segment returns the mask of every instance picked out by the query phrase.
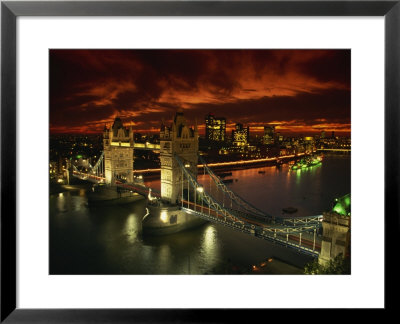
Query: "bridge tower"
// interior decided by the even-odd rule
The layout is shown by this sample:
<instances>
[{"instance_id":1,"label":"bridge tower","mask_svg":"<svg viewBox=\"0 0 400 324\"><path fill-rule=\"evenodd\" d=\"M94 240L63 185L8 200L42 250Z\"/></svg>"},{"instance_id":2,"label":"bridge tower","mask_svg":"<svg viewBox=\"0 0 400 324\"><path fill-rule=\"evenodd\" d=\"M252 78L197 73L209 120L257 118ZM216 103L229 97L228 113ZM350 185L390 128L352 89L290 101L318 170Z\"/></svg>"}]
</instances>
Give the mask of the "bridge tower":
<instances>
[{"instance_id":1,"label":"bridge tower","mask_svg":"<svg viewBox=\"0 0 400 324\"><path fill-rule=\"evenodd\" d=\"M121 120L118 116L114 121L114 122L111 128L105 127L103 133L104 159L106 184L114 185L116 180L120 180L128 182L133 182L133 169L134 149L133 132L132 127L124 127Z\"/></svg>"},{"instance_id":2,"label":"bridge tower","mask_svg":"<svg viewBox=\"0 0 400 324\"><path fill-rule=\"evenodd\" d=\"M188 171L197 179L198 147L198 135L197 124L192 128L188 126L182 111L178 111L174 116L172 125L169 127L162 124L160 132L160 150L161 172L161 198L175 205L180 200L183 190L187 190L188 186L188 182L183 175L177 162L174 157L175 154L180 157Z\"/></svg>"},{"instance_id":3,"label":"bridge tower","mask_svg":"<svg viewBox=\"0 0 400 324\"><path fill-rule=\"evenodd\" d=\"M323 213L323 220L322 224L323 232L321 251L319 258L319 264L326 265L337 256L341 254L346 258L350 252L350 227L351 223L350 210L350 193L336 200L335 206L333 207L332 211Z\"/></svg>"}]
</instances>

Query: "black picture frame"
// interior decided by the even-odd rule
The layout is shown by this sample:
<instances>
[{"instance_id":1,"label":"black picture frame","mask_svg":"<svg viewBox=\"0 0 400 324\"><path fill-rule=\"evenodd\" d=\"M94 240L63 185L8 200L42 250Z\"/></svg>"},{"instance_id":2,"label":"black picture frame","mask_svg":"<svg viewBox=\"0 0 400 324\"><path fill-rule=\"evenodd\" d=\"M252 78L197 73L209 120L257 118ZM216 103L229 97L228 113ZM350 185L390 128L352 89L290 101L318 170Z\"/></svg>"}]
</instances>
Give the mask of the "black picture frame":
<instances>
[{"instance_id":1,"label":"black picture frame","mask_svg":"<svg viewBox=\"0 0 400 324\"><path fill-rule=\"evenodd\" d=\"M397 253L393 244L389 244L392 237L396 237L399 231L399 148L400 54L400 0L394 1L150 1L100 1L81 2L76 1L1 1L1 8L1 297L1 321L8 323L79 323L96 322L109 323L148 322L235 322L239 314L255 319L266 315L266 309L144 309L16 309L16 177L16 61L16 19L20 16L383 16L385 21L385 177L385 309L391 309L393 302L390 297L398 280L389 264ZM271 316L270 309L267 316Z\"/></svg>"}]
</instances>

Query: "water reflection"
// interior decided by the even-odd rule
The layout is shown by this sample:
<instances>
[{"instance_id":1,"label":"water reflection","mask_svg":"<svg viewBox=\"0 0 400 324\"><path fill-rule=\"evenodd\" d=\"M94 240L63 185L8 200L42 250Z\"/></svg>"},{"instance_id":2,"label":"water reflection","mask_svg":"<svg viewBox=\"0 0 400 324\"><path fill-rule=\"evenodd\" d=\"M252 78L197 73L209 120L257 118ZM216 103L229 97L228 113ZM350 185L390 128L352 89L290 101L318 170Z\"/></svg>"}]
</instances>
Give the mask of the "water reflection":
<instances>
[{"instance_id":1,"label":"water reflection","mask_svg":"<svg viewBox=\"0 0 400 324\"><path fill-rule=\"evenodd\" d=\"M207 264L207 269L203 266L203 272L209 271L217 265L218 256L220 253L219 245L217 241L217 231L216 227L211 224L207 224L206 228L204 229L203 234L201 238L199 255L201 264L203 265Z\"/></svg>"},{"instance_id":2,"label":"water reflection","mask_svg":"<svg viewBox=\"0 0 400 324\"><path fill-rule=\"evenodd\" d=\"M124 229L124 233L126 236L128 242L132 244L133 243L137 240L139 230L138 225L137 216L133 213L131 214L129 214L126 220Z\"/></svg>"},{"instance_id":3,"label":"water reflection","mask_svg":"<svg viewBox=\"0 0 400 324\"><path fill-rule=\"evenodd\" d=\"M63 192L58 194L58 199L54 200L56 201L57 211L62 212L63 212L67 211L66 206L66 200ZM70 193L66 193L64 194L68 194Z\"/></svg>"}]
</instances>

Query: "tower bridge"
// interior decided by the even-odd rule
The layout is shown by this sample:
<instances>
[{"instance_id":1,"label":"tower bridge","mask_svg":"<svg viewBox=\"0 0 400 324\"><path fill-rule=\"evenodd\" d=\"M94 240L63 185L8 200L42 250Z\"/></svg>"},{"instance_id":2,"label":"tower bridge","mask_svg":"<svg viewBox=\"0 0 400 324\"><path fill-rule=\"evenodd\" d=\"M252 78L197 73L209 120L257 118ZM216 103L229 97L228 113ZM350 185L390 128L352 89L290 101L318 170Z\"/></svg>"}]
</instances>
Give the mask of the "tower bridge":
<instances>
[{"instance_id":1,"label":"tower bridge","mask_svg":"<svg viewBox=\"0 0 400 324\"><path fill-rule=\"evenodd\" d=\"M133 155L134 151L133 132L132 127L127 128L123 126L121 119L117 117L114 122L111 128L109 129L105 127L103 133L104 157L104 174L106 183L114 185L117 179L124 180L128 182L133 182Z\"/></svg>"},{"instance_id":2,"label":"tower bridge","mask_svg":"<svg viewBox=\"0 0 400 324\"><path fill-rule=\"evenodd\" d=\"M132 128L124 127L120 118L116 118L112 126L104 129L103 136L104 150L97 162L89 172L84 173L74 168L73 175L82 179L137 193L146 197L149 201L148 207L154 206L160 211L158 216L162 225L171 226L179 223L179 218L193 217L197 219L214 222L238 231L285 246L315 257L319 256L321 247L317 239L317 234L321 227L323 219L322 215L303 217L293 217L285 218L275 217L259 209L251 204L228 188L225 184L211 169L199 154L198 149L198 133L197 124L190 128L182 112L176 112L171 126L161 125L160 136L161 192L145 186L143 182L134 177L133 162L133 155L135 147ZM198 161L202 162L204 175L211 178L209 189L204 187L197 181L198 169Z\"/></svg>"}]
</instances>

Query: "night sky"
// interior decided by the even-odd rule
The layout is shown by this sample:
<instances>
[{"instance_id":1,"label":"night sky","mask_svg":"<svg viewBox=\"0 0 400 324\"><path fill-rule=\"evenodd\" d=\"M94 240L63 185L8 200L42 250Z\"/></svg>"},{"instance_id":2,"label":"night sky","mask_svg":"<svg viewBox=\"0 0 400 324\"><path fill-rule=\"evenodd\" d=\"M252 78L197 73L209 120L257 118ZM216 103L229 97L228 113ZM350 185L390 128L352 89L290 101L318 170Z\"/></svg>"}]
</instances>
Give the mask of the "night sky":
<instances>
[{"instance_id":1,"label":"night sky","mask_svg":"<svg viewBox=\"0 0 400 324\"><path fill-rule=\"evenodd\" d=\"M261 133L265 125L276 125L276 131L285 134L315 134L325 130L328 134L333 131L339 135L350 135L351 97L350 50L49 50L50 76L50 133L100 133L106 124L110 126L116 116L122 117L124 124L133 126L134 131L144 134L158 132L163 118L168 124L177 109L182 109L191 125L197 119L200 134L204 134L204 118L208 113L227 118L227 132L238 122L250 127L250 133Z\"/></svg>"}]
</instances>

